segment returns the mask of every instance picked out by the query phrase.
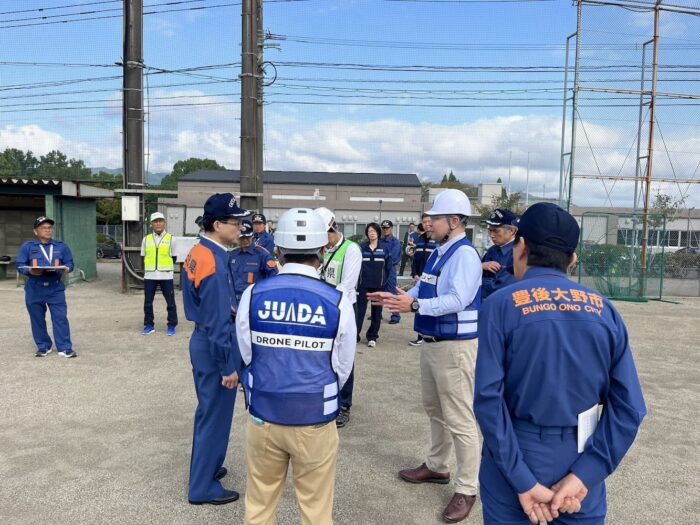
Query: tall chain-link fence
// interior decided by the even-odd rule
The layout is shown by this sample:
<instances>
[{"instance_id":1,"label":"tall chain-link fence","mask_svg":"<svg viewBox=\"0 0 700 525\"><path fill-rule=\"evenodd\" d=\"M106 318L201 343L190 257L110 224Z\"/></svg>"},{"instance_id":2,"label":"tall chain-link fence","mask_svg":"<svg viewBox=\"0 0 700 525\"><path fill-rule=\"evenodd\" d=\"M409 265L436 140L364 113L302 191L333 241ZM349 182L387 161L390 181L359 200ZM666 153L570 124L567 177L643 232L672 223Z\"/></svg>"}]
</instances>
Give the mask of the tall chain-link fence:
<instances>
[{"instance_id":1,"label":"tall chain-link fence","mask_svg":"<svg viewBox=\"0 0 700 525\"><path fill-rule=\"evenodd\" d=\"M700 61L700 15L660 10L658 16L656 53L654 52L655 16L654 2L630 2L624 7L583 2L581 9L578 35L571 39L568 86L570 97L566 112L563 161L564 171L571 174L568 180L568 202L573 213L580 218L585 237L581 252L584 273L605 294L655 297L663 294L663 284L654 278L698 279L694 254L700 233L700 132ZM700 12L698 2L673 2L681 7ZM609 226L598 237L599 222ZM626 283L618 276L623 269L628 278ZM652 90L656 95L652 110ZM633 271L638 273L635 285ZM574 45L579 38L577 53Z\"/></svg>"}]
</instances>

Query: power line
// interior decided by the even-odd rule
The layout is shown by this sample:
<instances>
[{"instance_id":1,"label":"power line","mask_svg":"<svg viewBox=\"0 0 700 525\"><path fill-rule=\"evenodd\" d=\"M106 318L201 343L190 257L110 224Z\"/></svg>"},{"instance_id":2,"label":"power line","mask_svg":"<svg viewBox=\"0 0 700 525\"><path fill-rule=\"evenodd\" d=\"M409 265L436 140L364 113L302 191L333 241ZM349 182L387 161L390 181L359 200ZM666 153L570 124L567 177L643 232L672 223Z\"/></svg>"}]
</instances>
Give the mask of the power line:
<instances>
[{"instance_id":1,"label":"power line","mask_svg":"<svg viewBox=\"0 0 700 525\"><path fill-rule=\"evenodd\" d=\"M105 15L84 17L64 20L46 21L43 19L49 17L34 17L38 20L43 20L45 21L21 24L5 25L0 25L0 29L48 25L62 24L95 20L102 20L119 18L123 18L122 14L116 15ZM202 6L162 10L158 11L143 11L144 16L148 15L168 13L192 11L197 11L234 6L240 6L242 2L231 2L214 5L206 5ZM265 3L289 3L306 2L312 0L265 0ZM197 2L202 0L183 0L179 3ZM149 7L159 7L168 5L170 4L155 4ZM98 12L113 11L118 9L98 11Z\"/></svg>"}]
</instances>

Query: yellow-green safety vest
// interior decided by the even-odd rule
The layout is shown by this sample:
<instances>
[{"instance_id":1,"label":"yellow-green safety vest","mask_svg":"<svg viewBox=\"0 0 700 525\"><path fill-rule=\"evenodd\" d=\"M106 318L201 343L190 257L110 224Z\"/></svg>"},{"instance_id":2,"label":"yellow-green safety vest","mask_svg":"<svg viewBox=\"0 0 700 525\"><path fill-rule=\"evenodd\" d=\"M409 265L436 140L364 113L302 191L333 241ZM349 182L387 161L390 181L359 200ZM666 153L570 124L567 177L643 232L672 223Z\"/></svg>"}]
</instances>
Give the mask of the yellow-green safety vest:
<instances>
[{"instance_id":1,"label":"yellow-green safety vest","mask_svg":"<svg viewBox=\"0 0 700 525\"><path fill-rule=\"evenodd\" d=\"M172 234L166 233L157 245L153 234L149 234L146 238L144 265L145 272L152 272L157 271L170 272L174 271L174 265L173 260L170 254L170 248L172 240Z\"/></svg>"}]
</instances>

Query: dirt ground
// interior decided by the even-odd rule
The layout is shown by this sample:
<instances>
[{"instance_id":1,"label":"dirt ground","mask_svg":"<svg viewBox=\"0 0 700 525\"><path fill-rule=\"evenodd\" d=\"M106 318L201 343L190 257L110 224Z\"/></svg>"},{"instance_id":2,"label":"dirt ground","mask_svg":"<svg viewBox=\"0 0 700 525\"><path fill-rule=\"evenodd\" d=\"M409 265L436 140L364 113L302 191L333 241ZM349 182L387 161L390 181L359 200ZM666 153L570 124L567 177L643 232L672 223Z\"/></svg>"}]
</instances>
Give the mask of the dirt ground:
<instances>
[{"instance_id":1,"label":"dirt ground","mask_svg":"<svg viewBox=\"0 0 700 525\"><path fill-rule=\"evenodd\" d=\"M187 482L195 398L187 347L191 328L180 309L181 323L176 337L165 336L165 302L156 297L156 334L142 337L142 294L121 295L119 263L99 263L99 279L71 286L68 292L69 316L77 359L67 360L53 353L42 359L35 358L22 289L12 281L0 282L0 298L4 314L0 332L0 524L125 523L193 524L198 523L243 523L243 501L220 507L188 505ZM698 347L700 299L683 299L674 302L615 303L627 321L649 411L638 438L627 458L609 480L609 524L696 524L700 476L698 409L700 374ZM420 402L418 350L406 344L413 337L411 316L405 315L400 325L383 324L377 348L358 347L354 404L351 423L341 431L334 516L337 524L440 524L439 514L451 496L451 486L403 484L397 477L397 470L421 464L430 439L427 421ZM244 407L239 394L226 465L230 472L224 485L245 492ZM289 485L277 514L279 524L300 523L295 497ZM478 505L465 523L481 524L481 510Z\"/></svg>"}]
</instances>

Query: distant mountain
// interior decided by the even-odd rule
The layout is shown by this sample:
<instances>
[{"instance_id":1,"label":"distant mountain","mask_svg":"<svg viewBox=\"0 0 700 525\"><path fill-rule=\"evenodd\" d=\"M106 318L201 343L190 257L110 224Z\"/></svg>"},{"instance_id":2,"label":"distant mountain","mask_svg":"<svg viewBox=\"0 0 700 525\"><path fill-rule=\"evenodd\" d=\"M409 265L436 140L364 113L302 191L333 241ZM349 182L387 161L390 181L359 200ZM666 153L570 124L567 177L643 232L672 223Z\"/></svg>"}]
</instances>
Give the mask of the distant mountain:
<instances>
[{"instance_id":1,"label":"distant mountain","mask_svg":"<svg viewBox=\"0 0 700 525\"><path fill-rule=\"evenodd\" d=\"M147 183L154 186L159 185L164 177L170 174L165 172L159 173L150 172L146 174ZM123 169L121 168L112 169L104 167L95 167L90 169L92 174L96 174L100 172L104 172L114 176L123 174Z\"/></svg>"},{"instance_id":2,"label":"distant mountain","mask_svg":"<svg viewBox=\"0 0 700 525\"><path fill-rule=\"evenodd\" d=\"M104 167L96 167L94 168L89 168L91 171L93 175L98 173L100 172L104 172L114 176L123 174L123 169L121 168L112 169Z\"/></svg>"}]
</instances>

